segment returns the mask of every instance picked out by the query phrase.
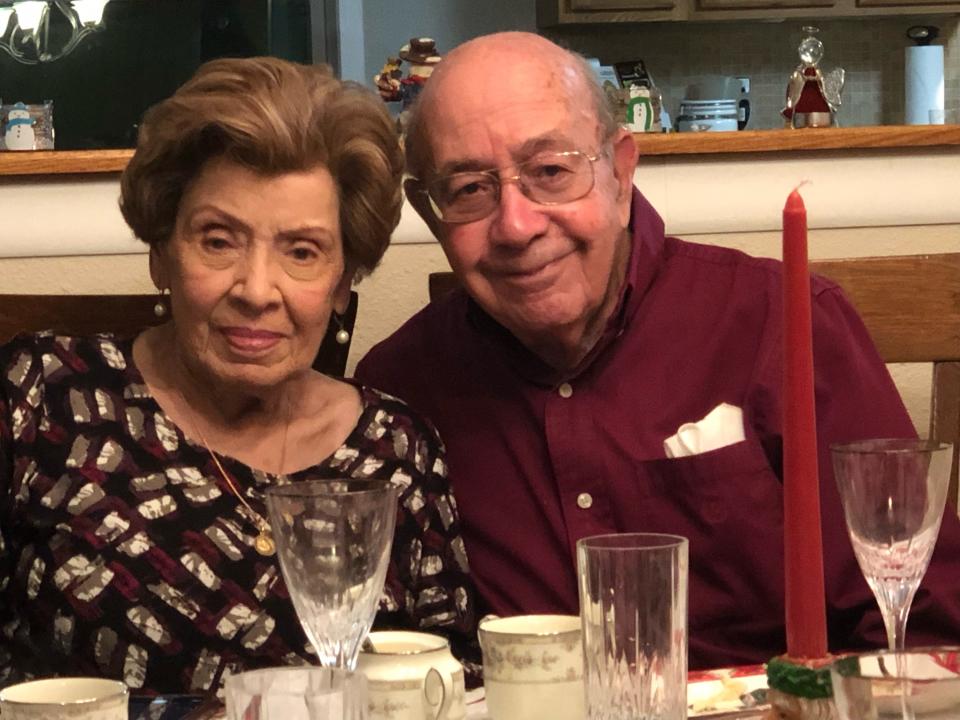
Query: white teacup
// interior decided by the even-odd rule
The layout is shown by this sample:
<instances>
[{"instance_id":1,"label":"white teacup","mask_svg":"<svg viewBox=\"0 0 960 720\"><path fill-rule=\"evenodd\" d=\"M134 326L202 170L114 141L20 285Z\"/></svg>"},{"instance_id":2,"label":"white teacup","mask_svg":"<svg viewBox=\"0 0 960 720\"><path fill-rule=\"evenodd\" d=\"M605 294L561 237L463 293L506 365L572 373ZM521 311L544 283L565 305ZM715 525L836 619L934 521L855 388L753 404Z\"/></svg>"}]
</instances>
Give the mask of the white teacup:
<instances>
[{"instance_id":1,"label":"white teacup","mask_svg":"<svg viewBox=\"0 0 960 720\"><path fill-rule=\"evenodd\" d=\"M374 649L360 651L357 669L366 675L368 682L370 720L461 720L466 717L465 684L462 666L453 656L446 638L426 633L403 631L379 631L368 634Z\"/></svg>"},{"instance_id":2,"label":"white teacup","mask_svg":"<svg viewBox=\"0 0 960 720\"><path fill-rule=\"evenodd\" d=\"M482 619L479 625L479 637L483 655L486 705L493 720L584 720L586 714L580 617L576 616L554 615L527 615L503 618L492 616Z\"/></svg>"},{"instance_id":3,"label":"white teacup","mask_svg":"<svg viewBox=\"0 0 960 720\"><path fill-rule=\"evenodd\" d=\"M10 686L0 691L0 720L128 720L128 690L123 682L98 678L70 677L35 680Z\"/></svg>"}]
</instances>

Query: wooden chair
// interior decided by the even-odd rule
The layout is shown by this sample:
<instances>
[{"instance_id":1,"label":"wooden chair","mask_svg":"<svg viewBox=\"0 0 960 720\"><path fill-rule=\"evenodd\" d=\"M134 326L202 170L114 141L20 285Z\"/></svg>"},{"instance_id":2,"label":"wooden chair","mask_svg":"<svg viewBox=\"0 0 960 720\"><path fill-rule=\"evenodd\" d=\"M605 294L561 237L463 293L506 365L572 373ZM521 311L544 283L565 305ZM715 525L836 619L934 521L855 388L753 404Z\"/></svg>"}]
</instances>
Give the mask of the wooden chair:
<instances>
[{"instance_id":1,"label":"wooden chair","mask_svg":"<svg viewBox=\"0 0 960 720\"><path fill-rule=\"evenodd\" d=\"M429 297L431 301L435 300L459 287L460 283L452 271L430 273L428 277L428 287Z\"/></svg>"},{"instance_id":2,"label":"wooden chair","mask_svg":"<svg viewBox=\"0 0 960 720\"><path fill-rule=\"evenodd\" d=\"M960 449L960 253L945 254L857 258L811 262L811 271L831 279L841 286L860 314L885 363L933 363L929 438L954 444L954 455L948 499L950 508L958 508L958 453ZM430 298L436 299L459 285L452 272L432 273L429 277Z\"/></svg>"},{"instance_id":3,"label":"wooden chair","mask_svg":"<svg viewBox=\"0 0 960 720\"><path fill-rule=\"evenodd\" d=\"M0 342L4 342L21 332L30 332L50 329L76 335L87 335L99 332L111 332L123 337L132 337L147 328L160 322L152 310L158 298L156 294L144 295L0 295ZM341 345L334 340L339 327L330 323L313 365L315 369L330 375L344 376L350 343ZM344 328L352 334L357 314L358 297L356 292L351 292L350 302L343 318Z\"/></svg>"},{"instance_id":4,"label":"wooden chair","mask_svg":"<svg viewBox=\"0 0 960 720\"><path fill-rule=\"evenodd\" d=\"M960 253L857 258L811 262L811 270L835 281L842 287L859 312L885 362L933 363L929 438L953 444L953 461L947 505L956 511L958 507L958 452L960 448Z\"/></svg>"}]
</instances>

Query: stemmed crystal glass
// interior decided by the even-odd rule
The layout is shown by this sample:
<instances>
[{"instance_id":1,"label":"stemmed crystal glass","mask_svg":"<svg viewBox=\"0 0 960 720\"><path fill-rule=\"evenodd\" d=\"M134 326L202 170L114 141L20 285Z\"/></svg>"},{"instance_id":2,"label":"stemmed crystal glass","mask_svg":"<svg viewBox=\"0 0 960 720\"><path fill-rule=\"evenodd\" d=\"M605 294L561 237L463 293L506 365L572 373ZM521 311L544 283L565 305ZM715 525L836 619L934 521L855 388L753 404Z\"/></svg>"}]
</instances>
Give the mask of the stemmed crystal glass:
<instances>
[{"instance_id":1,"label":"stemmed crystal glass","mask_svg":"<svg viewBox=\"0 0 960 720\"><path fill-rule=\"evenodd\" d=\"M860 567L879 604L891 650L903 650L907 618L914 595L928 566L939 531L947 493L952 460L951 444L911 439L872 439L831 447L834 470L843 504L849 535Z\"/></svg>"},{"instance_id":2,"label":"stemmed crystal glass","mask_svg":"<svg viewBox=\"0 0 960 720\"><path fill-rule=\"evenodd\" d=\"M309 480L268 488L266 501L283 577L298 617L323 666L354 670L361 644L372 624L384 584L395 525L397 490L387 481L344 479L340 480Z\"/></svg>"}]
</instances>

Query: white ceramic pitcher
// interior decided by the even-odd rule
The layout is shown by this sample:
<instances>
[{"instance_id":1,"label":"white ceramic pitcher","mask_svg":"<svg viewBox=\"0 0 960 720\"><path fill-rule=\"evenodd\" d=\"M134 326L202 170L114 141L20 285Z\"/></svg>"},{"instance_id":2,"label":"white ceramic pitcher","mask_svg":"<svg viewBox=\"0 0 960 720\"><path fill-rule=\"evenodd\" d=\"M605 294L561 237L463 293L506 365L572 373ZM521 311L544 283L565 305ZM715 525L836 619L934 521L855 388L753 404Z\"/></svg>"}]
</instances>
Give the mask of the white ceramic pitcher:
<instances>
[{"instance_id":1,"label":"white ceramic pitcher","mask_svg":"<svg viewBox=\"0 0 960 720\"><path fill-rule=\"evenodd\" d=\"M370 633L369 637L374 649L361 651L357 669L366 675L368 682L370 720L462 720L466 717L465 684L462 666L453 656L446 638L425 633L405 631L380 631Z\"/></svg>"}]
</instances>

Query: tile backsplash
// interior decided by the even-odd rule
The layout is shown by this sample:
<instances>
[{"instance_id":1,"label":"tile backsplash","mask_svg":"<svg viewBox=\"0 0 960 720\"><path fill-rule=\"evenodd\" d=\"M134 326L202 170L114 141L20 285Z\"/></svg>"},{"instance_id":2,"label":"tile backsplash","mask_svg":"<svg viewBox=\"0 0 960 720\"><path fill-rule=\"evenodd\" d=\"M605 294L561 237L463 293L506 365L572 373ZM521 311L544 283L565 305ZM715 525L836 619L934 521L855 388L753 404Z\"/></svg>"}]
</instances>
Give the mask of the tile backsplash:
<instances>
[{"instance_id":1,"label":"tile backsplash","mask_svg":"<svg viewBox=\"0 0 960 720\"><path fill-rule=\"evenodd\" d=\"M904 36L907 28L915 24L935 25L940 28L939 44L945 45L945 113L947 123L960 123L960 21L957 17L896 17L811 21L791 19L780 22L749 21L708 23L678 22L674 23L612 24L547 30L549 37L586 55L598 57L604 64L642 58L664 97L665 104L675 121L679 103L685 96L687 86L706 75L747 76L751 80L751 129L783 127L782 110L788 77L799 62L796 49L804 34L800 28L810 23L818 25L825 50L821 66L825 71L837 66L845 68L846 78L839 118L841 126L902 124L904 116L904 48L913 43Z\"/></svg>"}]
</instances>

